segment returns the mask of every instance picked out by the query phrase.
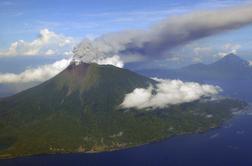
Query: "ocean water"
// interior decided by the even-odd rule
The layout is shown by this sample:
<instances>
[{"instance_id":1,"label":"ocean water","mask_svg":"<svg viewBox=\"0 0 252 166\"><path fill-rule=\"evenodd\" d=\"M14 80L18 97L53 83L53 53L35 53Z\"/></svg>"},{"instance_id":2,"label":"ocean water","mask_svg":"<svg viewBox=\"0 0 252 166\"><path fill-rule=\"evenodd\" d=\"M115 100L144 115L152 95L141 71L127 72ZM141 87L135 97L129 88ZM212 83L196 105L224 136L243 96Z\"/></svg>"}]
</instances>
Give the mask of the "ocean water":
<instances>
[{"instance_id":1,"label":"ocean water","mask_svg":"<svg viewBox=\"0 0 252 166\"><path fill-rule=\"evenodd\" d=\"M86 166L98 166L102 165L115 166L193 166L252 166L252 107L245 114L237 115L232 119L219 128L211 130L205 133L179 136L168 139L160 142L144 145L139 147L109 152L93 154L68 154L46 155L19 158L4 160L0 160L0 166L12 166L16 165L21 166L27 166L31 165L38 166L56 165L65 166L71 165ZM252 84L242 82L234 85L230 85L218 84L225 90L223 94L228 95L245 100L248 102L252 102L252 94L250 95L249 88Z\"/></svg>"}]
</instances>

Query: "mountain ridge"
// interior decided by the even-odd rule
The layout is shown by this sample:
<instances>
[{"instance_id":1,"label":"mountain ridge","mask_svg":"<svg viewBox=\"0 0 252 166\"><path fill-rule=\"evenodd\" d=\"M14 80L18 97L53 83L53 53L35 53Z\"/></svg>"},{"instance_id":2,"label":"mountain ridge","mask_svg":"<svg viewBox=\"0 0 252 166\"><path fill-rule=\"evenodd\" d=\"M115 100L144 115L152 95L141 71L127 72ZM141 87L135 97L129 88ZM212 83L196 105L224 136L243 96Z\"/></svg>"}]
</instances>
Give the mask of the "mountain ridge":
<instances>
[{"instance_id":1,"label":"mountain ridge","mask_svg":"<svg viewBox=\"0 0 252 166\"><path fill-rule=\"evenodd\" d=\"M128 70L119 68L109 65L86 64L82 63L78 65L72 63L63 71L51 79L37 86L10 97L4 98L0 101L0 158L8 158L39 154L86 152L99 152L136 146L147 143L167 138L171 136L187 133L192 133L206 131L210 128L219 126L224 121L232 117L232 112L233 108L242 109L246 104L237 100L227 99L223 99L221 101L210 100L206 102L202 102L198 101L176 105L161 109L148 110L144 109L123 109L118 107L122 102L126 94L131 92L136 88L145 88L152 84L155 86L156 81ZM211 118L207 117L211 114Z\"/></svg>"},{"instance_id":2,"label":"mountain ridge","mask_svg":"<svg viewBox=\"0 0 252 166\"><path fill-rule=\"evenodd\" d=\"M229 80L250 79L252 76L252 67L250 66L248 61L244 60L238 56L234 54L230 54L213 63L209 64L207 64L199 63L190 65L177 69L161 69L157 70L153 69L149 70L143 70L135 71L146 76L151 77L161 77L173 79L180 79L192 81L211 80Z\"/></svg>"}]
</instances>

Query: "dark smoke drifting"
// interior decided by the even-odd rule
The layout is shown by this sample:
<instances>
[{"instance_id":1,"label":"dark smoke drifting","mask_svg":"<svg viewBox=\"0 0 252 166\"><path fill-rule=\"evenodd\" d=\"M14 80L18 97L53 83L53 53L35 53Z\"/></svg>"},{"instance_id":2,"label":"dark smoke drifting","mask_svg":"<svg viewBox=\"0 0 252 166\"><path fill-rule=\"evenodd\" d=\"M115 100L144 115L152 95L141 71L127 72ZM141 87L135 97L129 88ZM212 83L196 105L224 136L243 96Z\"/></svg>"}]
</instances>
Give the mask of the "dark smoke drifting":
<instances>
[{"instance_id":1,"label":"dark smoke drifting","mask_svg":"<svg viewBox=\"0 0 252 166\"><path fill-rule=\"evenodd\" d=\"M145 31L135 30L131 30L114 33L110 33L95 39L96 40L90 40L86 39L79 44L74 50L74 58L88 62L96 61L100 59L105 59L108 57L130 55L149 57L162 56L167 54L172 49L178 46L206 37L226 32L227 31L239 28L252 23L252 5L248 5L246 6L236 7L207 11L200 11L178 16L169 17L156 25Z\"/></svg>"}]
</instances>

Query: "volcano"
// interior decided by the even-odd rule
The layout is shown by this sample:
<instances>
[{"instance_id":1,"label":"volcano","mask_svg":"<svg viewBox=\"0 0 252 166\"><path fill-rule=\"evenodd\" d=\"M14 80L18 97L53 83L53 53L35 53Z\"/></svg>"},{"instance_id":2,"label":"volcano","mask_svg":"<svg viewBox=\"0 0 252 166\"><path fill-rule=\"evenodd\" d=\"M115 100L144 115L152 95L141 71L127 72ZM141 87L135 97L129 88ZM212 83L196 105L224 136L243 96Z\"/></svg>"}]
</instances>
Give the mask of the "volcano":
<instances>
[{"instance_id":1,"label":"volcano","mask_svg":"<svg viewBox=\"0 0 252 166\"><path fill-rule=\"evenodd\" d=\"M209 80L220 81L229 81L229 82L237 80L251 80L252 74L252 68L248 61L245 60L234 54L229 54L215 62L210 64L206 64L200 63L190 65L182 68L176 69L164 69L158 70L152 69L148 70L144 70L136 71L146 76L156 77L160 77L161 76L164 78L173 78L192 81L200 81L200 82Z\"/></svg>"},{"instance_id":2,"label":"volcano","mask_svg":"<svg viewBox=\"0 0 252 166\"><path fill-rule=\"evenodd\" d=\"M66 69L51 79L37 86L17 94L13 96L1 99L0 104L0 158L7 158L39 154L67 153L80 152L99 152L135 146L159 140L183 133L191 133L205 131L210 128L219 126L225 120L231 118L233 108L240 108L244 107L245 103L231 99L213 100L205 102L199 101L171 106L167 108L150 110L124 109L119 106L123 101L125 94L132 92L136 88L146 88L151 85L155 86L156 81L125 69L118 68L110 65L102 65L82 63L79 64L71 63Z\"/></svg>"}]
</instances>

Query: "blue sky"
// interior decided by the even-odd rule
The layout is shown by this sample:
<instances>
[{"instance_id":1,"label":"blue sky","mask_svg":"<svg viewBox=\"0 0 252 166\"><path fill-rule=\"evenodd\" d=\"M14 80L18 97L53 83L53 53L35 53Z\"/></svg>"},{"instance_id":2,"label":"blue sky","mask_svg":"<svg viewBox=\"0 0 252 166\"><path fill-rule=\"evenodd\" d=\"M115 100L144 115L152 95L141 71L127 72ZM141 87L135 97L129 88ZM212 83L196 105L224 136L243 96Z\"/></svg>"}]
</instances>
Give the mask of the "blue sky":
<instances>
[{"instance_id":1,"label":"blue sky","mask_svg":"<svg viewBox=\"0 0 252 166\"><path fill-rule=\"evenodd\" d=\"M107 32L118 31L124 29L145 28L158 21L170 15L201 9L202 10L212 8L216 8L224 6L241 4L246 1L233 0L231 1L226 0L222 1L214 0L205 1L195 0L184 0L179 1L171 0L150 0L92 0L47 0L43 1L31 0L0 0L0 18L1 22L0 41L0 48L8 47L10 43L19 39L26 40L32 40L38 33L40 29L47 28L55 32L81 39L86 36L96 36Z\"/></svg>"},{"instance_id":2,"label":"blue sky","mask_svg":"<svg viewBox=\"0 0 252 166\"><path fill-rule=\"evenodd\" d=\"M179 0L154 0L62 0L47 0L43 1L33 0L0 0L0 18L1 22L0 33L0 53L5 51L10 48L12 43L21 40L26 42L25 46L30 46L32 42L38 38L38 35L45 34L53 35L54 42L50 43L53 46L46 45L43 51L32 53L35 55L29 56L20 55L0 57L0 72L21 72L27 68L41 65L42 64L51 63L64 57L61 55L69 51L80 41L85 37L92 38L105 34L109 32L119 31L127 29L145 29L165 18L175 15L178 15L200 10L216 9L224 7L240 5L250 3L250 0ZM252 36L247 34L252 34L252 26L247 26L243 28L218 35L209 37L196 41L174 50L173 54L189 54L181 61L175 58L154 62L146 62L145 67L156 65L158 67L168 66L173 67L186 65L191 63L202 62L208 63L217 59L212 56L195 56L195 51L191 48L203 48L200 50L212 50L207 54L214 54L231 51L233 48L237 50L239 54L248 60L252 60L252 53L250 57L252 40ZM57 42L64 42L70 40L66 47L57 46L57 51L50 49L55 46ZM43 53L49 53L47 54L56 56L44 56ZM26 51L25 54L30 55L31 53ZM35 43L41 43L41 41L35 41ZM19 67L15 67L15 64L19 64Z\"/></svg>"}]
</instances>

